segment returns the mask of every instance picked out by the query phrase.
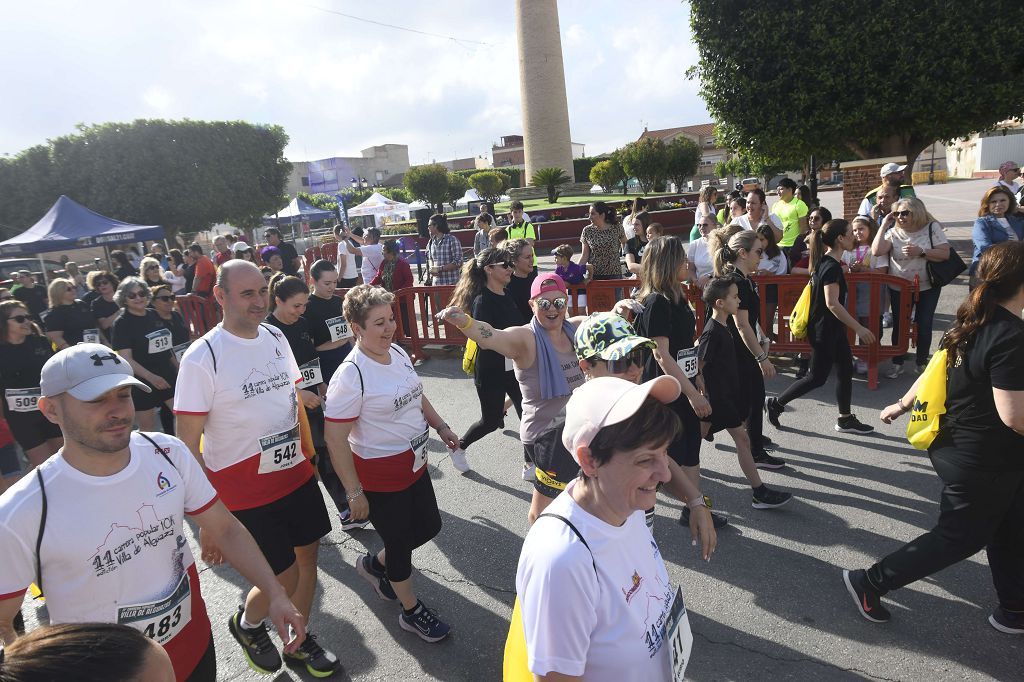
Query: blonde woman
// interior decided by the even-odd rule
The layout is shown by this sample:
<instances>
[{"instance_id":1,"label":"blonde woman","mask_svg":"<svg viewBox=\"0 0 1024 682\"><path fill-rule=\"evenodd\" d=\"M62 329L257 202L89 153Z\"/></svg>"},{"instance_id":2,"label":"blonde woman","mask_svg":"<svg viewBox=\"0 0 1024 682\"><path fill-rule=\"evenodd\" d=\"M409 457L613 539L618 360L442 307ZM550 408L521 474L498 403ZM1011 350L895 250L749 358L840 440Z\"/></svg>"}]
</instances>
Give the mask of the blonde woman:
<instances>
[{"instance_id":1,"label":"blonde woman","mask_svg":"<svg viewBox=\"0 0 1024 682\"><path fill-rule=\"evenodd\" d=\"M96 323L87 304L76 298L77 288L71 279L54 279L48 287L49 309L41 316L46 335L58 350L83 342L86 330L96 333ZM91 342L95 342L95 338L90 337Z\"/></svg>"}]
</instances>

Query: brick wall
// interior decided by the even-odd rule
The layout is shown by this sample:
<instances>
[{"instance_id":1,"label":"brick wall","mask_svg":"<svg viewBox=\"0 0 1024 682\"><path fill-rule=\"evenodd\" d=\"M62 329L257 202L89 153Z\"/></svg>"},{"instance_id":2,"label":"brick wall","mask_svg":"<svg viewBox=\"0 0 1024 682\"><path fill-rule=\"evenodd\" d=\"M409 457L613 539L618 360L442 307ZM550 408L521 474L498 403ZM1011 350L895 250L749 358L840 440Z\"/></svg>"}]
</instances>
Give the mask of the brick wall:
<instances>
[{"instance_id":1,"label":"brick wall","mask_svg":"<svg viewBox=\"0 0 1024 682\"><path fill-rule=\"evenodd\" d=\"M857 215L858 208L866 193L881 184L880 171L881 167L889 162L906 163L905 159L897 157L862 160L842 163L843 181L843 218L850 220Z\"/></svg>"}]
</instances>

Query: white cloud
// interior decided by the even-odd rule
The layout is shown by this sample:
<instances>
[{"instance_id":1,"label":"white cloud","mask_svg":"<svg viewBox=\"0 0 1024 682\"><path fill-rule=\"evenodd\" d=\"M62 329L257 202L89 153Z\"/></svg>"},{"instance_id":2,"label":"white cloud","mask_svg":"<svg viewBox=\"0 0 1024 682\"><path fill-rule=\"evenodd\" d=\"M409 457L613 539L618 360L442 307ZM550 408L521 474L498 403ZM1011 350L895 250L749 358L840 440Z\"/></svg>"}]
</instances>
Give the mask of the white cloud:
<instances>
[{"instance_id":1,"label":"white cloud","mask_svg":"<svg viewBox=\"0 0 1024 682\"><path fill-rule=\"evenodd\" d=\"M142 98L146 105L152 110L155 115L162 116L166 116L170 111L174 100L171 94L164 88L157 86L151 86L144 91Z\"/></svg>"}]
</instances>

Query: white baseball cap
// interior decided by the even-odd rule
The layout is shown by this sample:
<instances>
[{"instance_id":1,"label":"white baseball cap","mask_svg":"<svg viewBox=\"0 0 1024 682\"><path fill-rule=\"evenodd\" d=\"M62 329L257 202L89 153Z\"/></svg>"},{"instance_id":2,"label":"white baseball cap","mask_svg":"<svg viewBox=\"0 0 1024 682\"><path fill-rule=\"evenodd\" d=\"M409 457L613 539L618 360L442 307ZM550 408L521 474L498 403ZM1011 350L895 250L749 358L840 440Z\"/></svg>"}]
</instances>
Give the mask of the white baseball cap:
<instances>
[{"instance_id":1,"label":"white baseball cap","mask_svg":"<svg viewBox=\"0 0 1024 682\"><path fill-rule=\"evenodd\" d=\"M578 463L577 449L582 446L588 446L602 428L623 422L635 414L650 395L666 405L674 401L681 395L681 384L672 376L664 375L638 385L617 377L601 377L590 380L574 391L566 406L566 418L562 435L562 443Z\"/></svg>"},{"instance_id":2,"label":"white baseball cap","mask_svg":"<svg viewBox=\"0 0 1024 682\"><path fill-rule=\"evenodd\" d=\"M103 345L92 343L80 343L57 352L45 363L41 371L40 387L42 396L51 397L67 392L77 399L83 401L95 400L109 391L122 386L135 386L148 393L152 391L148 385L135 378L131 365L114 351Z\"/></svg>"},{"instance_id":3,"label":"white baseball cap","mask_svg":"<svg viewBox=\"0 0 1024 682\"><path fill-rule=\"evenodd\" d=\"M882 166L880 172L880 176L884 178L885 177L891 174L904 171L906 169L906 165L900 165L894 162L890 162Z\"/></svg>"}]
</instances>

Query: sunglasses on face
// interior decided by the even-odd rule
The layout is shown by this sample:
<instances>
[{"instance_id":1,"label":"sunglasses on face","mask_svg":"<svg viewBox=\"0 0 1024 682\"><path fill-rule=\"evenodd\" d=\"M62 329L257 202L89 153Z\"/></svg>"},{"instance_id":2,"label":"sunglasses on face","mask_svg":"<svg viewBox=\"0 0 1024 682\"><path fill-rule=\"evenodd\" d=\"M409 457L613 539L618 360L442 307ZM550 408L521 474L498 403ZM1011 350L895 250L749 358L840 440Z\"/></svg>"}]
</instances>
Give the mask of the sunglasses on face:
<instances>
[{"instance_id":1,"label":"sunglasses on face","mask_svg":"<svg viewBox=\"0 0 1024 682\"><path fill-rule=\"evenodd\" d=\"M628 372L631 366L635 365L640 368L644 367L651 353L650 349L646 347L641 347L633 350L624 357L604 361L610 373L615 374L624 374Z\"/></svg>"},{"instance_id":2,"label":"sunglasses on face","mask_svg":"<svg viewBox=\"0 0 1024 682\"><path fill-rule=\"evenodd\" d=\"M504 262L500 262L490 263L489 265L493 266L497 266L507 270L513 268L513 264L510 262L506 261Z\"/></svg>"},{"instance_id":3,"label":"sunglasses on face","mask_svg":"<svg viewBox=\"0 0 1024 682\"><path fill-rule=\"evenodd\" d=\"M134 292L126 293L125 298L129 300L136 299L145 299L149 297L145 292L141 291L136 291Z\"/></svg>"},{"instance_id":4,"label":"sunglasses on face","mask_svg":"<svg viewBox=\"0 0 1024 682\"><path fill-rule=\"evenodd\" d=\"M170 296L158 295L159 296L155 296L153 300L158 301L172 301L174 300L174 296Z\"/></svg>"},{"instance_id":5,"label":"sunglasses on face","mask_svg":"<svg viewBox=\"0 0 1024 682\"><path fill-rule=\"evenodd\" d=\"M896 218L908 217L912 215L912 212L908 210L902 210L898 211L893 211L892 213Z\"/></svg>"},{"instance_id":6,"label":"sunglasses on face","mask_svg":"<svg viewBox=\"0 0 1024 682\"><path fill-rule=\"evenodd\" d=\"M26 315L15 315L7 318L8 320L12 320L18 323L24 323L30 318Z\"/></svg>"},{"instance_id":7,"label":"sunglasses on face","mask_svg":"<svg viewBox=\"0 0 1024 682\"><path fill-rule=\"evenodd\" d=\"M567 298L563 297L558 297L560 298L550 299L540 298L536 299L536 305L539 310L546 311L553 307L557 310L561 310L565 308L567 304Z\"/></svg>"}]
</instances>

